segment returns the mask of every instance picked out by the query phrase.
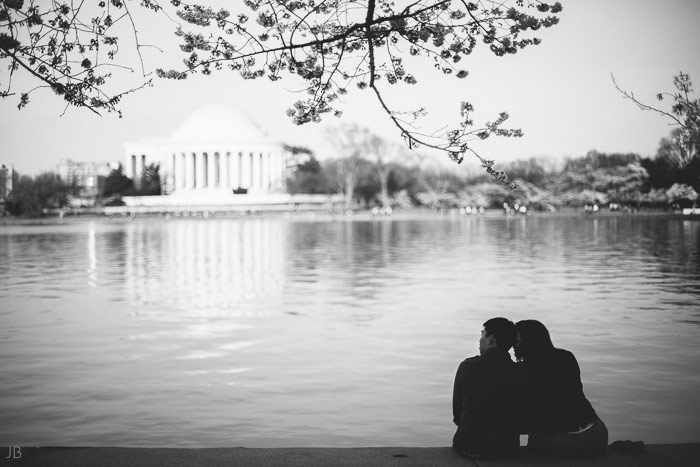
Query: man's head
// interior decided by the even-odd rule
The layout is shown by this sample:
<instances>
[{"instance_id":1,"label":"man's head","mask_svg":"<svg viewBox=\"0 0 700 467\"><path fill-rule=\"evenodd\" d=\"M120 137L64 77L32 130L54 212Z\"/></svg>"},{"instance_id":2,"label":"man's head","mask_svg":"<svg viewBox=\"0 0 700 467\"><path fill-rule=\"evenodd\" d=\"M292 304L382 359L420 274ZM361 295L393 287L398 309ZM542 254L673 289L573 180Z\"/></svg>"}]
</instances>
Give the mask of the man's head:
<instances>
[{"instance_id":1,"label":"man's head","mask_svg":"<svg viewBox=\"0 0 700 467\"><path fill-rule=\"evenodd\" d=\"M516 339L516 329L514 323L505 318L497 317L489 320L484 323L479 345L480 352L483 353L487 350L493 348L497 348L504 351L508 351L514 344Z\"/></svg>"}]
</instances>

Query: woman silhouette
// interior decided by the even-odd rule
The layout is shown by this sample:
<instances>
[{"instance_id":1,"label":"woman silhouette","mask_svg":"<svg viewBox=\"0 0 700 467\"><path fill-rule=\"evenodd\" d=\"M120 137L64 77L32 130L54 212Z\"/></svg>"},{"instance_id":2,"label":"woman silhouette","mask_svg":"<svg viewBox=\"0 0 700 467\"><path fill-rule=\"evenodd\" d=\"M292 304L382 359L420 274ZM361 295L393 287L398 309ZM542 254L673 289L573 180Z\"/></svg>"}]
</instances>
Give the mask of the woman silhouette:
<instances>
[{"instance_id":1,"label":"woman silhouette","mask_svg":"<svg viewBox=\"0 0 700 467\"><path fill-rule=\"evenodd\" d=\"M608 438L607 429L584 394L577 360L571 352L554 347L547 329L541 322L534 320L524 320L516 323L517 337L515 348L515 356L523 367L528 385L528 401L525 413L525 430L528 434L528 449L534 453L562 457L586 457L604 454L607 448Z\"/></svg>"}]
</instances>

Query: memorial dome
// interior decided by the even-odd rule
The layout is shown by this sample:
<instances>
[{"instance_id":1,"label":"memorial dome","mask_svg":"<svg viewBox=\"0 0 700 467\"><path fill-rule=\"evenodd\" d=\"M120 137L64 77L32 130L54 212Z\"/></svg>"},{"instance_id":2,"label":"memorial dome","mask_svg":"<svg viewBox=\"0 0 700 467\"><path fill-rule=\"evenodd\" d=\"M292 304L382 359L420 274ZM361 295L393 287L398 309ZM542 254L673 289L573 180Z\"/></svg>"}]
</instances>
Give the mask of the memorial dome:
<instances>
[{"instance_id":1,"label":"memorial dome","mask_svg":"<svg viewBox=\"0 0 700 467\"><path fill-rule=\"evenodd\" d=\"M171 132L170 137L171 142L206 143L221 141L234 141L240 143L268 143L269 139L266 134L258 125L239 111L226 107L216 105L203 108L190 115L181 125Z\"/></svg>"}]
</instances>

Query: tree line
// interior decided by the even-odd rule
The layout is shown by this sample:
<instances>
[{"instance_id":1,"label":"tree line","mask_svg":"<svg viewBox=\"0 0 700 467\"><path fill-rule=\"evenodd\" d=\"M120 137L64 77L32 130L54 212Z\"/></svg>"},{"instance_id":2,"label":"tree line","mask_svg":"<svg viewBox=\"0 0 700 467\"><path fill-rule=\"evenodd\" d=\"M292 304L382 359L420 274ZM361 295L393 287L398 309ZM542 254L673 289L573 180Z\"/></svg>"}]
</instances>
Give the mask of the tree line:
<instances>
[{"instance_id":1,"label":"tree line","mask_svg":"<svg viewBox=\"0 0 700 467\"><path fill-rule=\"evenodd\" d=\"M329 157L321 159L309 148L288 146L287 150L297 162L290 171L287 181L287 191L291 194L343 194L346 209L381 207L448 209L468 207L501 208L504 204L525 206L532 211L549 211L590 205L664 209L695 204L700 192L700 156L688 158L675 130L661 140L655 157L645 157L632 153L603 153L593 150L584 156L558 161L554 159L532 158L513 161L503 167L515 185L514 190L493 182L493 178L479 170L470 171L426 166L426 158L387 141L367 129L356 126L343 126L328 132L333 148ZM13 189L6 202L7 213L17 216L37 216L50 209L67 207L72 198L81 197L81 187L67 183L52 171L35 176L16 176ZM125 175L121 166L100 180L96 206L121 205L123 196L161 195L160 167L151 163L137 182ZM700 145L700 132L692 132L692 147Z\"/></svg>"},{"instance_id":2,"label":"tree line","mask_svg":"<svg viewBox=\"0 0 700 467\"><path fill-rule=\"evenodd\" d=\"M392 152L384 143L358 144L340 151L339 156L321 161L310 151L303 148L289 148L294 152L304 156L304 160L297 164L287 183L289 193L344 193L346 198L346 207L403 206L418 206L441 209L464 207L501 208L503 203L525 205L531 210L552 210L596 204L600 206L615 205L633 209L646 208L666 209L696 203L700 189L700 158L685 156L686 146L679 144L677 128L667 138L663 138L654 157L645 157L632 153L603 153L593 150L580 157L570 158L558 163L554 159L536 158L518 160L502 166L515 186L514 190L495 183L484 172L421 167L422 161L418 157L411 163L406 163L406 157L385 157ZM700 132L692 132L693 147L700 143ZM377 145L382 146L382 152L376 151Z\"/></svg>"},{"instance_id":3,"label":"tree line","mask_svg":"<svg viewBox=\"0 0 700 467\"><path fill-rule=\"evenodd\" d=\"M75 182L69 183L54 172L48 171L33 177L28 175L14 174L13 188L6 200L5 209L10 215L17 216L35 217L43 215L49 210L63 208L70 205L70 200L84 197L84 189ZM125 175L121 164L117 169L113 169L107 176L100 176L97 181L98 191L96 199L89 200L97 206L123 205L122 196L144 196L161 194L161 184L158 164L151 164L145 168L143 175L138 183Z\"/></svg>"}]
</instances>

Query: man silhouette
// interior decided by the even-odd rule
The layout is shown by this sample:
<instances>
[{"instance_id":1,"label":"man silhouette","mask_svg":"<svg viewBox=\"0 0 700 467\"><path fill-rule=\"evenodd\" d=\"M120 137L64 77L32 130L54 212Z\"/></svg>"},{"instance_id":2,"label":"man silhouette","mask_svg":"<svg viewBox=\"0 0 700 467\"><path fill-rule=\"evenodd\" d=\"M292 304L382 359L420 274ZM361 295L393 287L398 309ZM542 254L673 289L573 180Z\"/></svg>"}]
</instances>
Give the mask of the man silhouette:
<instances>
[{"instance_id":1,"label":"man silhouette","mask_svg":"<svg viewBox=\"0 0 700 467\"><path fill-rule=\"evenodd\" d=\"M523 404L523 379L518 368L508 352L515 342L516 330L514 323L507 319L498 317L489 320L484 323L479 344L480 355L464 360L459 366L455 378L453 394L453 410L454 422L458 427L453 438L453 448L461 455L473 458L503 458L517 455L519 447L519 411Z\"/></svg>"}]
</instances>

